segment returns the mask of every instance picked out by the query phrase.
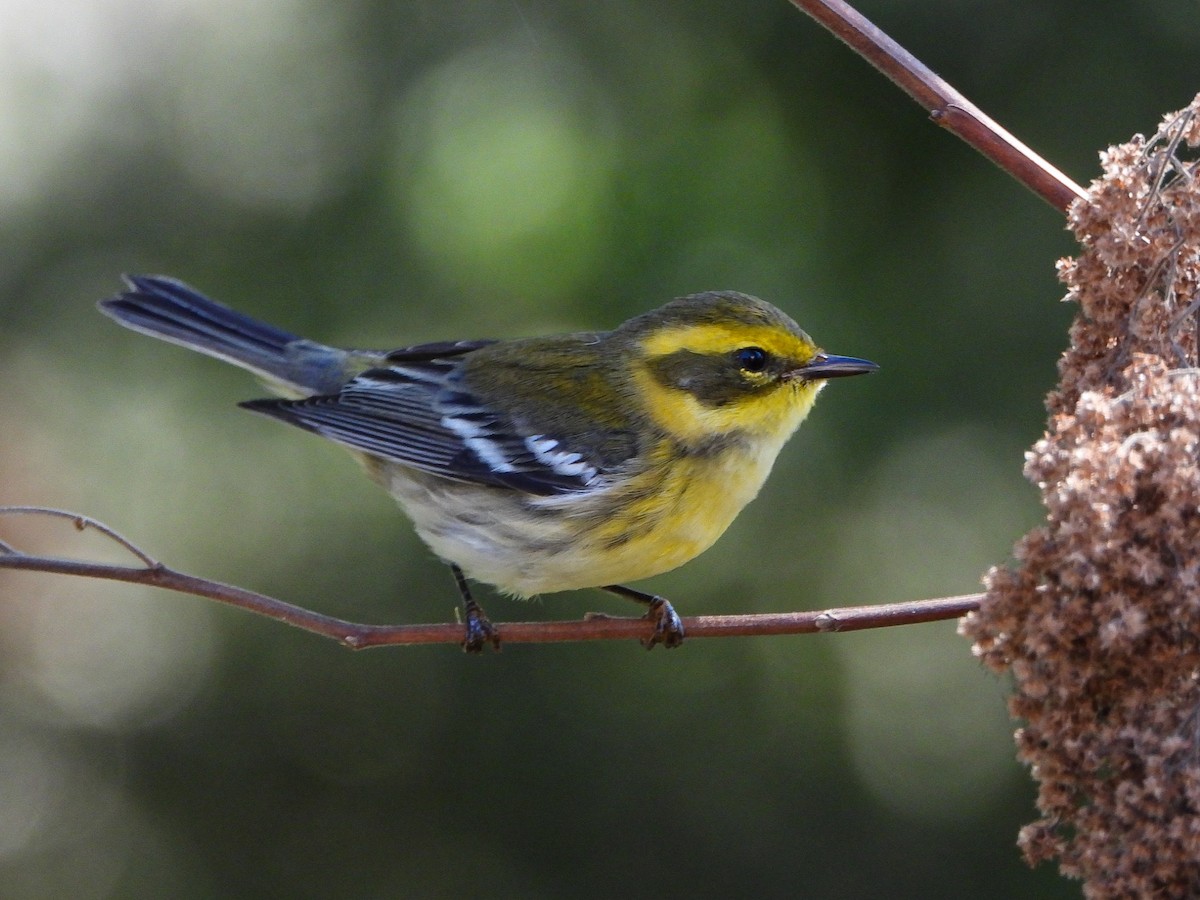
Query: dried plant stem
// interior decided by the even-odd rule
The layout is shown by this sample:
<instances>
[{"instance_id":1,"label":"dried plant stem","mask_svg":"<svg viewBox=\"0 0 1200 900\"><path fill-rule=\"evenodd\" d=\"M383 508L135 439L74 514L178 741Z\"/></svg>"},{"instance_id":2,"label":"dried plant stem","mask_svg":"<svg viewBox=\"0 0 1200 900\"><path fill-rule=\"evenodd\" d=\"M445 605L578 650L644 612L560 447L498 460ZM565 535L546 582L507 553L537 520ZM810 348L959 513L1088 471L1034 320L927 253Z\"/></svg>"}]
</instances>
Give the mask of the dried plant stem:
<instances>
[{"instance_id":1,"label":"dried plant stem","mask_svg":"<svg viewBox=\"0 0 1200 900\"><path fill-rule=\"evenodd\" d=\"M898 85L929 112L934 121L958 136L1058 210L1065 211L1075 199L1084 196L1083 189L992 120L956 90L849 5L841 0L790 0L794 5L815 19Z\"/></svg>"},{"instance_id":2,"label":"dried plant stem","mask_svg":"<svg viewBox=\"0 0 1200 900\"><path fill-rule=\"evenodd\" d=\"M1140 897L1193 899L1200 896L1200 586L1200 465L1200 380L1195 313L1200 304L1200 102L1198 95L1185 110L1166 116L1153 137L1137 136L1100 154L1105 174L1091 183L1088 200L1071 206L1068 222L1080 245L1076 256L1059 261L1059 273L1078 309L1069 347L1058 363L1060 383L1046 401L1050 415L1045 434L1026 456L1025 475L1041 491L1046 521L1017 542L1013 565L994 568L984 580L989 588L979 611L965 618L961 627L983 664L1011 678L1010 713L1023 723L1015 735L1020 757L1038 783L1038 819L1021 830L1018 843L1030 864L1056 860L1063 875L1082 879L1088 900Z\"/></svg>"},{"instance_id":3,"label":"dried plant stem","mask_svg":"<svg viewBox=\"0 0 1200 900\"><path fill-rule=\"evenodd\" d=\"M90 518L65 511L32 507L0 507L0 514L42 514L67 518L98 530L145 563L140 566L122 566L71 559L43 557L23 553L6 544L0 547L0 568L107 579L150 586L216 600L336 641L352 649L385 646L441 643L460 644L464 631L458 623L402 625L380 625L357 623L318 613L256 592L179 572L160 563L110 528ZM981 595L962 596L884 605L850 607L812 612L689 617L683 620L689 638L778 635L859 630L958 618L977 608ZM581 620L497 624L504 643L534 643L647 638L653 626L644 619L590 615Z\"/></svg>"}]
</instances>

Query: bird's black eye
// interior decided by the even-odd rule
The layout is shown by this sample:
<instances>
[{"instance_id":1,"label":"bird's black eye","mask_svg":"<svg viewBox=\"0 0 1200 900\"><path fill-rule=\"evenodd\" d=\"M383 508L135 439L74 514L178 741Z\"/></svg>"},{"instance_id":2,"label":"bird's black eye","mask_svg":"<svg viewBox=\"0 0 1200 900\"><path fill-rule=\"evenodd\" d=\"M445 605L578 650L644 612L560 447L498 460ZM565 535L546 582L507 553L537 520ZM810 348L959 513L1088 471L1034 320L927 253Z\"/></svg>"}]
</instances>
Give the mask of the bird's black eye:
<instances>
[{"instance_id":1,"label":"bird's black eye","mask_svg":"<svg viewBox=\"0 0 1200 900\"><path fill-rule=\"evenodd\" d=\"M763 371L766 367L768 360L768 353L761 348L753 346L738 349L735 353L735 359L740 368L745 371L755 373Z\"/></svg>"}]
</instances>

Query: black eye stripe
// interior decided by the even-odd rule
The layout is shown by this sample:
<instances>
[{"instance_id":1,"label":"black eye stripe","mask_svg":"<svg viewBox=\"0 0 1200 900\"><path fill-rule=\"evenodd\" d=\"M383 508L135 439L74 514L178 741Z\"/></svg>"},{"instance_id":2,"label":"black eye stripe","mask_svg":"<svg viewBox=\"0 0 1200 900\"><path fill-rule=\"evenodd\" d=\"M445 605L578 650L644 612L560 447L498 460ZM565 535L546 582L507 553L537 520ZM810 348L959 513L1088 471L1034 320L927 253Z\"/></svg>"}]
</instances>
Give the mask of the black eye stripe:
<instances>
[{"instance_id":1,"label":"black eye stripe","mask_svg":"<svg viewBox=\"0 0 1200 900\"><path fill-rule=\"evenodd\" d=\"M750 372L761 372L766 368L769 357L768 353L760 347L752 346L738 349L734 354L734 358L741 369Z\"/></svg>"}]
</instances>

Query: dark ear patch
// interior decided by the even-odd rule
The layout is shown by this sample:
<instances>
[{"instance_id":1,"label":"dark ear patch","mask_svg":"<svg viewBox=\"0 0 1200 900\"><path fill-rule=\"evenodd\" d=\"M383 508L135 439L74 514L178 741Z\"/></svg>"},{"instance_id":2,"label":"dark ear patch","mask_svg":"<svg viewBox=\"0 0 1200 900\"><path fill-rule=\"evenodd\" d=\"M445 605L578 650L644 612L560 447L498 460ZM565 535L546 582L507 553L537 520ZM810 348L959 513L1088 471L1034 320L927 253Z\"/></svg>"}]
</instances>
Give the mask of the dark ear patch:
<instances>
[{"instance_id":1,"label":"dark ear patch","mask_svg":"<svg viewBox=\"0 0 1200 900\"><path fill-rule=\"evenodd\" d=\"M747 372L762 371L768 368L770 357L759 348L744 348L731 354L710 355L682 349L649 360L647 365L654 378L663 386L685 391L707 406L718 407L762 389L765 385L758 379L752 381L747 378ZM758 361L756 355L749 359L740 358L746 350L756 350L763 354L762 367L756 371L750 367Z\"/></svg>"}]
</instances>

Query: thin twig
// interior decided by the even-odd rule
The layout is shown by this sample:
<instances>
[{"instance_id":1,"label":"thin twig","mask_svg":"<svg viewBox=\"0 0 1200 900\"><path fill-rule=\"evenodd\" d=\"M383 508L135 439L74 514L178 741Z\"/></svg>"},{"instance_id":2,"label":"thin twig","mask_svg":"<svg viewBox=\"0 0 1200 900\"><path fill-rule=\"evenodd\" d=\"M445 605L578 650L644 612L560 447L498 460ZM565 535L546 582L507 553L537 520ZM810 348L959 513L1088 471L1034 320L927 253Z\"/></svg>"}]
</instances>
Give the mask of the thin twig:
<instances>
[{"instance_id":1,"label":"thin twig","mask_svg":"<svg viewBox=\"0 0 1200 900\"><path fill-rule=\"evenodd\" d=\"M155 568L160 564L132 542L102 522L85 515L65 510L48 507L34 506L0 506L0 515L40 515L68 519L73 522L77 530L82 531L88 528L97 530L121 546L150 568ZM9 553L19 553L16 549L7 544L3 544L3 551Z\"/></svg>"},{"instance_id":2,"label":"thin twig","mask_svg":"<svg viewBox=\"0 0 1200 900\"><path fill-rule=\"evenodd\" d=\"M927 110L934 121L962 139L1060 211L1065 211L1075 199L1084 196L1083 189L1013 136L843 0L791 0L792 4L816 20L887 76Z\"/></svg>"},{"instance_id":3,"label":"thin twig","mask_svg":"<svg viewBox=\"0 0 1200 900\"><path fill-rule=\"evenodd\" d=\"M19 511L66 517L95 527L147 563L145 567L120 566L70 559L35 556L18 552L0 554L0 569L35 571L112 580L145 585L211 599L329 638L353 649L386 646L441 643L460 644L464 633L460 623L381 625L352 622L316 612L256 592L179 572L155 561L111 529L85 516L34 507L0 507L0 513ZM779 635L860 630L957 618L978 607L982 594L873 606L859 606L811 612L687 617L682 620L689 638ZM644 619L590 615L581 620L545 622L520 622L495 625L505 643L535 643L648 638L654 624Z\"/></svg>"}]
</instances>

